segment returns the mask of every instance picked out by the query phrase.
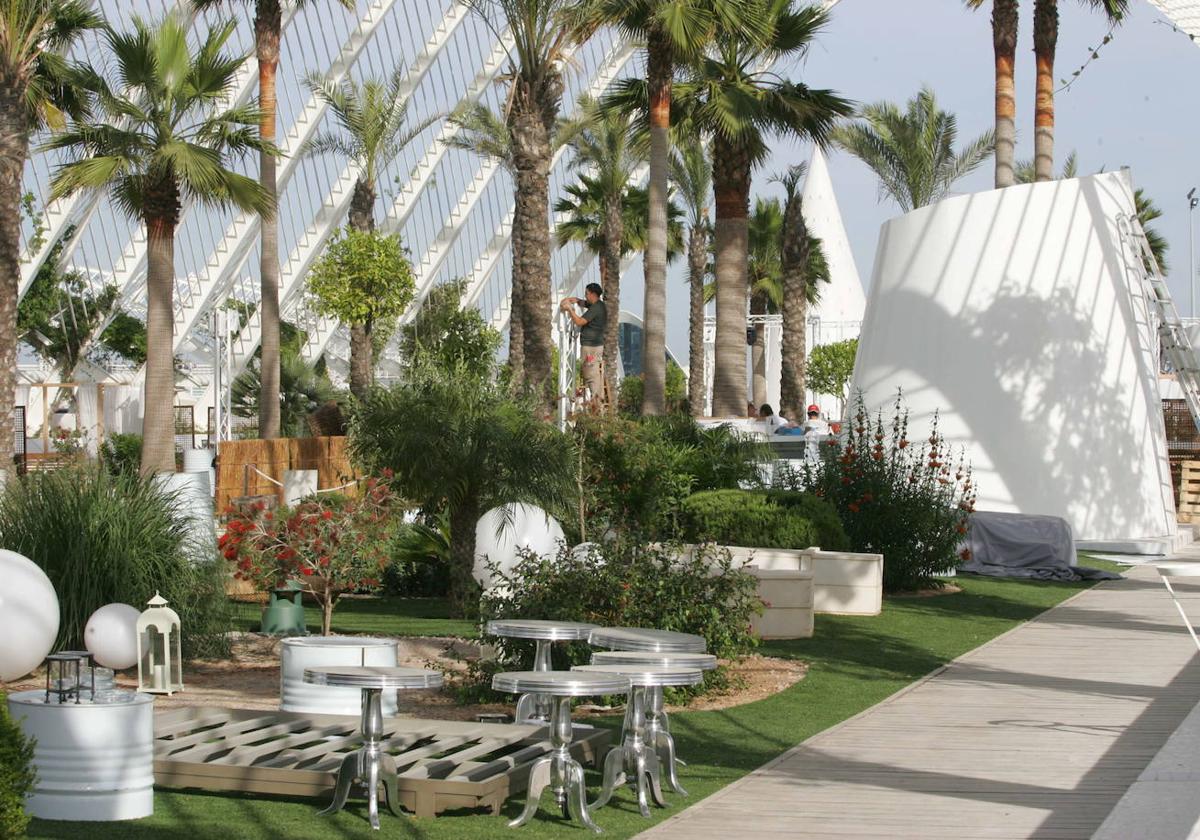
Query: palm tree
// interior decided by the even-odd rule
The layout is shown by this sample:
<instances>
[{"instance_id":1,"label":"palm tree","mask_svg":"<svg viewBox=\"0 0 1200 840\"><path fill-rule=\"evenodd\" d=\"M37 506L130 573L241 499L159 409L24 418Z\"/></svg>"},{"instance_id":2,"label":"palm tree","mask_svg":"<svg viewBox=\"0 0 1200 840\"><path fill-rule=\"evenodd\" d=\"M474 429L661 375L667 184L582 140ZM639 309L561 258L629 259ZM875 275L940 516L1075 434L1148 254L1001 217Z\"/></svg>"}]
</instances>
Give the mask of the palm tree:
<instances>
[{"instance_id":1,"label":"palm tree","mask_svg":"<svg viewBox=\"0 0 1200 840\"><path fill-rule=\"evenodd\" d=\"M624 219L623 208L630 180L642 157L634 150L630 117L615 109L601 109L593 98L586 96L580 100L580 116L568 130L573 135L570 143L575 152L572 165L587 172L580 180L599 201L602 224L600 234L601 249L599 253L606 309L614 314L606 320L604 338L603 363L611 392L616 393L621 271L621 257L624 252Z\"/></svg>"},{"instance_id":2,"label":"palm tree","mask_svg":"<svg viewBox=\"0 0 1200 840\"><path fill-rule=\"evenodd\" d=\"M0 73L5 81L0 90L0 263L0 406L12 406L15 402L18 294L20 275L22 181L32 133L48 123L59 124L64 111L78 117L86 105L78 92L64 56L81 33L99 24L85 0L0 0ZM0 470L9 471L13 466L13 436L12 411L0 409Z\"/></svg>"},{"instance_id":3,"label":"palm tree","mask_svg":"<svg viewBox=\"0 0 1200 840\"><path fill-rule=\"evenodd\" d=\"M708 214L712 182L712 165L702 144L694 136L692 141L676 151L671 158L671 178L685 207L688 225L687 257L689 292L689 364L688 401L691 414L695 417L703 416L706 399L704 369L704 284L707 276L709 241L712 234Z\"/></svg>"},{"instance_id":4,"label":"palm tree","mask_svg":"<svg viewBox=\"0 0 1200 840\"><path fill-rule=\"evenodd\" d=\"M729 32L720 32L712 52L690 65L686 79L677 84L677 102L697 129L712 136L713 179L716 213L714 237L717 298L716 359L713 388L713 415L738 416L744 413L747 398L745 356L749 194L752 171L769 154L768 134L787 133L825 145L836 120L852 113L852 104L829 90L815 89L756 68L777 62L784 66L802 57L828 19L825 12L814 7L793 8L791 0L763 0L771 35L765 44L750 43Z\"/></svg>"},{"instance_id":5,"label":"palm tree","mask_svg":"<svg viewBox=\"0 0 1200 840\"><path fill-rule=\"evenodd\" d=\"M1028 184L1033 183L1037 180L1034 160L1026 159L1017 162L1014 168L1014 184ZM1077 153L1073 150L1064 161L1061 173L1058 177L1062 179L1068 179L1076 177L1078 173L1078 160Z\"/></svg>"},{"instance_id":6,"label":"palm tree","mask_svg":"<svg viewBox=\"0 0 1200 840\"><path fill-rule=\"evenodd\" d=\"M995 136L992 130L986 131L959 151L955 150L957 123L955 115L940 108L931 89L924 87L907 103L903 112L894 103L880 102L864 106L860 111L861 122L840 126L833 133L834 139L843 149L861 160L876 173L880 181L880 194L890 196L905 212L938 201L948 193L953 183L981 165L995 150Z\"/></svg>"},{"instance_id":7,"label":"palm tree","mask_svg":"<svg viewBox=\"0 0 1200 840\"><path fill-rule=\"evenodd\" d=\"M554 150L554 138L563 89L561 69L571 42L571 30L564 16L570 0L463 0L498 36L506 30L512 46L508 71L505 77L509 85L506 116L514 177L514 210L512 232L514 307L510 327L521 316L524 384L540 395L551 373L551 286L549 212L549 176ZM510 330L510 359L514 341Z\"/></svg>"},{"instance_id":8,"label":"palm tree","mask_svg":"<svg viewBox=\"0 0 1200 840\"><path fill-rule=\"evenodd\" d=\"M259 403L259 435L264 438L279 437L280 421L280 341L278 223L273 214L260 219L261 250L260 259L260 357L262 394ZM275 146L277 114L276 79L282 34L282 0L253 0L255 11L254 19L255 47L259 80L259 136L264 143ZM264 150L260 155L260 182L274 206L277 194L276 173L276 154ZM224 0L193 0L194 7L201 10L213 7ZM354 0L335 0L346 9L354 8ZM292 0L295 7L303 7L308 0Z\"/></svg>"},{"instance_id":9,"label":"palm tree","mask_svg":"<svg viewBox=\"0 0 1200 840\"><path fill-rule=\"evenodd\" d=\"M272 195L260 183L225 168L230 158L254 151L272 152L275 148L255 131L260 115L257 107L234 107L212 113L212 106L226 97L244 60L223 51L236 26L231 22L205 33L194 53L188 43L188 32L175 16L156 24L134 18L132 33L104 32L114 63L114 84L89 67L87 79L96 92L98 112L94 118L78 121L44 146L71 152L75 158L58 169L52 182L52 197L58 199L81 190L107 190L118 208L145 224L147 240L147 355L144 395L144 436L141 462L143 474L174 470L174 390L173 341L174 240L182 199L270 215L274 210Z\"/></svg>"},{"instance_id":10,"label":"palm tree","mask_svg":"<svg viewBox=\"0 0 1200 840\"><path fill-rule=\"evenodd\" d=\"M995 187L1000 188L1014 185L1015 147L1016 134L1015 125L1015 55L1019 29L1018 0L992 0L992 27L995 64ZM965 0L971 9L979 9L987 0Z\"/></svg>"},{"instance_id":11,"label":"palm tree","mask_svg":"<svg viewBox=\"0 0 1200 840\"><path fill-rule=\"evenodd\" d=\"M784 415L798 420L804 416L807 370L806 335L808 307L819 300L822 283L830 282L830 275L820 240L809 232L804 218L800 185L807 169L806 164L797 164L772 179L783 186L785 194L783 214L781 253L782 317L780 410Z\"/></svg>"},{"instance_id":12,"label":"palm tree","mask_svg":"<svg viewBox=\"0 0 1200 840\"><path fill-rule=\"evenodd\" d=\"M375 230L374 210L377 196L376 187L381 173L409 143L438 118L433 116L407 129L409 102L400 95L405 76L403 69L398 68L388 81L368 79L360 83L348 78L339 84L313 73L304 79L315 97L327 104L341 131L320 133L303 146L300 154L334 154L348 159L358 171L349 211L349 225L357 231L368 233ZM364 323L349 324L351 361L355 395L360 396L368 386L374 352L369 326Z\"/></svg>"},{"instance_id":13,"label":"palm tree","mask_svg":"<svg viewBox=\"0 0 1200 840\"><path fill-rule=\"evenodd\" d=\"M719 32L759 43L765 42L769 26L758 0L575 0L574 10L582 32L587 33L602 25L616 25L629 37L646 42L646 102L650 142L650 166L649 181L650 209L648 246L644 264L645 275L643 357L644 381L643 414L661 415L667 412L665 393L665 337L668 185L672 87L677 62L698 60L713 43Z\"/></svg>"},{"instance_id":14,"label":"palm tree","mask_svg":"<svg viewBox=\"0 0 1200 840\"><path fill-rule=\"evenodd\" d=\"M1054 72L1059 23L1058 0L1035 0L1033 34L1036 69L1036 85L1034 155L1036 180L1041 181L1053 180L1053 155L1055 115L1054 106L1055 85ZM1111 24L1115 26L1122 21L1128 9L1128 0L1082 0L1087 6L1103 12Z\"/></svg>"},{"instance_id":15,"label":"palm tree","mask_svg":"<svg viewBox=\"0 0 1200 840\"><path fill-rule=\"evenodd\" d=\"M747 266L750 315L759 316L779 312L783 302L782 275L782 248L783 212L778 200L758 197L748 223L748 242L749 258ZM752 401L757 407L767 402L766 361L766 330L754 329L751 350Z\"/></svg>"}]
</instances>

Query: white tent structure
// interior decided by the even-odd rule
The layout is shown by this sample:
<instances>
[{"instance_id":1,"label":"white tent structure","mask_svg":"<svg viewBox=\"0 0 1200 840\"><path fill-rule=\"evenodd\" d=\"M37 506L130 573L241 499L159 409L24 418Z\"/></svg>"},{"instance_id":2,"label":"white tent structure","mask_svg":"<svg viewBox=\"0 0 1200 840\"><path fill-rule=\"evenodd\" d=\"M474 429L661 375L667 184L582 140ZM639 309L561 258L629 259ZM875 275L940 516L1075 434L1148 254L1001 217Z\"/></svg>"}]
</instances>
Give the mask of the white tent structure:
<instances>
[{"instance_id":1,"label":"white tent structure","mask_svg":"<svg viewBox=\"0 0 1200 840\"><path fill-rule=\"evenodd\" d=\"M1149 310L1139 265L1122 229L1134 212L1133 187L1127 170L952 197L889 221L881 230L871 290L857 358L854 386L862 391L869 410L889 410L900 387L911 411L910 436L918 441L938 413L942 433L972 460L979 490L979 509L1062 516L1080 540L1123 541L1174 536L1175 514L1158 383L1158 340L1154 313Z\"/></svg>"}]
</instances>

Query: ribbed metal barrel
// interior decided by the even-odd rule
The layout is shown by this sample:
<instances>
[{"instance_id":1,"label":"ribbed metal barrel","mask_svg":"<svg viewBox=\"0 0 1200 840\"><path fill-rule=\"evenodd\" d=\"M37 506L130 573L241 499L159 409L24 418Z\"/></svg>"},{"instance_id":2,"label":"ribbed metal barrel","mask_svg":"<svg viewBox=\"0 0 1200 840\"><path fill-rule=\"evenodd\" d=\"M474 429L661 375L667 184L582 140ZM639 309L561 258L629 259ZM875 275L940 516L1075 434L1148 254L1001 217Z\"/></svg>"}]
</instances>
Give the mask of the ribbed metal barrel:
<instances>
[{"instance_id":1,"label":"ribbed metal barrel","mask_svg":"<svg viewBox=\"0 0 1200 840\"><path fill-rule=\"evenodd\" d=\"M281 686L281 711L305 713L359 715L361 710L361 692L359 688L348 688L309 684L304 682L304 671L308 668L347 666L395 667L397 663L397 641L389 639L366 637L331 636L292 638L282 641ZM396 693L392 691L383 694L383 715L394 716L397 712Z\"/></svg>"},{"instance_id":2,"label":"ribbed metal barrel","mask_svg":"<svg viewBox=\"0 0 1200 840\"><path fill-rule=\"evenodd\" d=\"M93 703L89 701L58 703L54 697L46 704L44 691L34 690L8 695L8 711L24 732L36 739L33 762L38 776L35 787L25 806L29 813L37 818L78 821L110 821L142 818L153 814L153 703L150 695L122 692L122 702Z\"/></svg>"}]
</instances>

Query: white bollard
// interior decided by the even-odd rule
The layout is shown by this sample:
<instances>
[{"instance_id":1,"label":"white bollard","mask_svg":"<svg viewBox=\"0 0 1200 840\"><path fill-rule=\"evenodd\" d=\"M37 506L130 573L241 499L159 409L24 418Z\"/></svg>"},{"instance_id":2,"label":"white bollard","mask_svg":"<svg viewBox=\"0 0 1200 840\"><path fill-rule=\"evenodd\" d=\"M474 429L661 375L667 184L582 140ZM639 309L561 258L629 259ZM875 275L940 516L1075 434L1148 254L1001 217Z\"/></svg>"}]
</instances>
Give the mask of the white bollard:
<instances>
[{"instance_id":1,"label":"white bollard","mask_svg":"<svg viewBox=\"0 0 1200 840\"><path fill-rule=\"evenodd\" d=\"M318 488L318 470L283 470L283 484L285 503L291 507L301 500L316 493Z\"/></svg>"}]
</instances>

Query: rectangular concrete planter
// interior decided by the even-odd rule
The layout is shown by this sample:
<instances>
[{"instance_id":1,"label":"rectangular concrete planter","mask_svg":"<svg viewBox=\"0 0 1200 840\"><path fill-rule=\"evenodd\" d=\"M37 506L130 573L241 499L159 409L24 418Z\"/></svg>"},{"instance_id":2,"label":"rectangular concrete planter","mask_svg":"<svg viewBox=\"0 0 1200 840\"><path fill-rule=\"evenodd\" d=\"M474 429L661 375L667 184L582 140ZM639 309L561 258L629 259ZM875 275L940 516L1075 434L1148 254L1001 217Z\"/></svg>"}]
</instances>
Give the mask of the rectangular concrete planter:
<instances>
[{"instance_id":1,"label":"rectangular concrete planter","mask_svg":"<svg viewBox=\"0 0 1200 840\"><path fill-rule=\"evenodd\" d=\"M816 613L847 615L879 615L882 605L883 555L824 551L813 548L806 552L813 572L814 588L813 608Z\"/></svg>"},{"instance_id":2,"label":"rectangular concrete planter","mask_svg":"<svg viewBox=\"0 0 1200 840\"><path fill-rule=\"evenodd\" d=\"M764 603L763 613L751 619L752 633L762 639L787 639L808 638L813 635L814 578L808 551L734 546L720 546L729 551L735 567L739 567L757 579L757 594ZM691 552L695 547L685 545L685 550Z\"/></svg>"}]
</instances>

